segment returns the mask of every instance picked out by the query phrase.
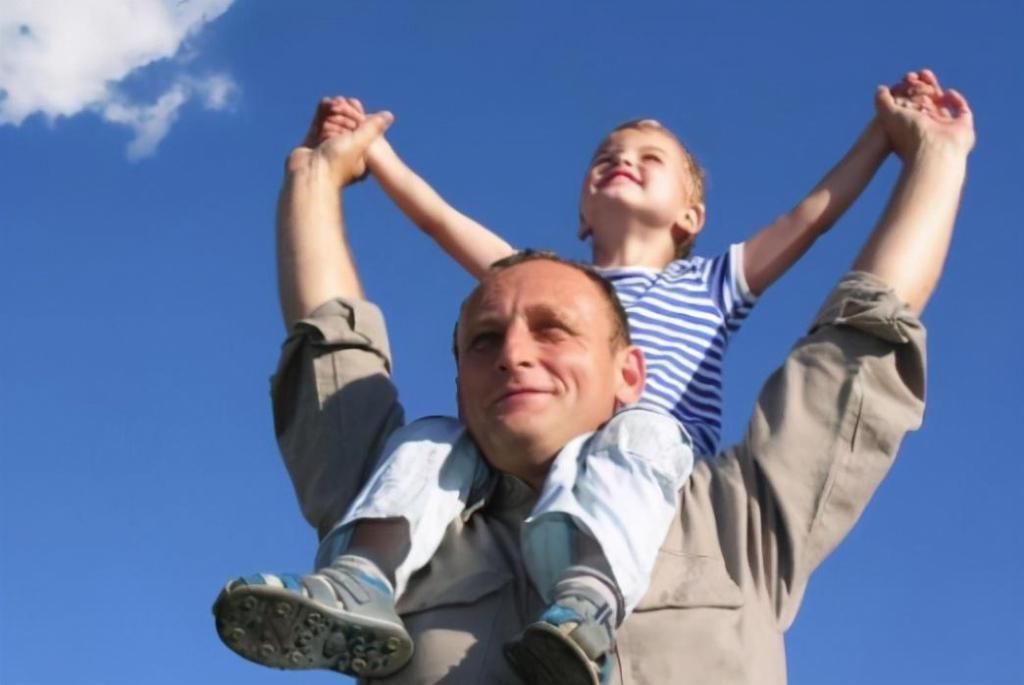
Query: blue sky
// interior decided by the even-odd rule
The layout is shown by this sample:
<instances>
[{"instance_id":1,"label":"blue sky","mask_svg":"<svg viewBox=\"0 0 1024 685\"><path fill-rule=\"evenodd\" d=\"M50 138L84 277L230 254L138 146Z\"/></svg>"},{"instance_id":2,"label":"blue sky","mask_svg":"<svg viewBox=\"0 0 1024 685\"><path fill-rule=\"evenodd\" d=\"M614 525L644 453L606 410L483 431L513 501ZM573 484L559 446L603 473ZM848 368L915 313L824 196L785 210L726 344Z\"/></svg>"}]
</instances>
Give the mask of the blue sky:
<instances>
[{"instance_id":1,"label":"blue sky","mask_svg":"<svg viewBox=\"0 0 1024 685\"><path fill-rule=\"evenodd\" d=\"M306 570L313 556L315 536L301 518L273 440L267 382L282 338L273 267L273 209L284 157L301 137L317 97L341 92L397 114L390 137L397 149L456 205L519 244L586 258L587 247L575 241L576 190L587 159L605 130L624 119L652 115L678 131L709 171L709 217L698 251L714 254L791 207L840 156L870 118L873 87L924 65L967 95L977 116L978 139L947 271L925 318L930 330L929 406L923 430L907 439L898 461L857 527L815 576L787 642L792 683L1024 683L1018 651L1024 642L1022 463L1016 432L1024 415L1017 273L1024 249L1015 203L1021 197L1024 99L1018 87L1024 7L1014 2L632 2L318 2L142 1L130 15L121 3L92 0L68 6L14 1L0 8L0 287L4 325L0 351L0 683L6 685L338 682L336 675L278 673L244 662L220 645L208 608L227 577L257 570ZM472 282L397 212L371 182L350 191L346 205L350 234L367 291L389 313L398 382L410 416L453 411L453 370L447 350L455 307ZM758 305L727 357L726 438L738 439L760 384L807 324L829 287L848 266L884 203L899 167L890 160L858 203Z\"/></svg>"}]
</instances>

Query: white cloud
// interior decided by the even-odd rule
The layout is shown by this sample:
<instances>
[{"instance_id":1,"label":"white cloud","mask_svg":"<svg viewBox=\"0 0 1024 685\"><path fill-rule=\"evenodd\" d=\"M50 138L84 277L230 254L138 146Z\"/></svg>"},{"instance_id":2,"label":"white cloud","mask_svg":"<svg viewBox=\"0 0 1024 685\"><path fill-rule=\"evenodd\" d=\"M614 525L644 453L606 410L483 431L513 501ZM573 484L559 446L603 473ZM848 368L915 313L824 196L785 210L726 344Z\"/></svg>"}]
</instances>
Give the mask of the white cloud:
<instances>
[{"instance_id":1,"label":"white cloud","mask_svg":"<svg viewBox=\"0 0 1024 685\"><path fill-rule=\"evenodd\" d=\"M126 150L129 159L138 159L152 154L159 143L165 136L176 119L179 108L188 99L188 95L180 85L176 85L159 97L153 105L139 105L114 102L106 105L101 112L105 120L130 127L136 135Z\"/></svg>"},{"instance_id":2,"label":"white cloud","mask_svg":"<svg viewBox=\"0 0 1024 685\"><path fill-rule=\"evenodd\" d=\"M225 109L238 86L225 74L195 75L187 72L189 57L186 41L227 10L234 0L1 0L0 5L0 124L18 125L36 113L52 120L86 111L97 112L105 121L129 127L135 135L127 150L132 159L151 154L177 118L181 106L196 96L207 109ZM120 84L130 75L149 64L176 56L180 57L166 90L149 104L128 96Z\"/></svg>"},{"instance_id":3,"label":"white cloud","mask_svg":"<svg viewBox=\"0 0 1024 685\"><path fill-rule=\"evenodd\" d=\"M226 108L237 90L236 84L227 76L223 74L215 74L194 83L197 89L203 97L204 108L212 110L220 110Z\"/></svg>"},{"instance_id":4,"label":"white cloud","mask_svg":"<svg viewBox=\"0 0 1024 685\"><path fill-rule=\"evenodd\" d=\"M180 78L152 104L141 104L122 99L113 99L104 104L100 112L104 120L131 128L135 136L127 148L127 156L134 161L152 155L177 118L179 109L195 94L201 97L204 108L211 110L220 110L227 107L236 87L231 79L221 73L201 78Z\"/></svg>"}]
</instances>

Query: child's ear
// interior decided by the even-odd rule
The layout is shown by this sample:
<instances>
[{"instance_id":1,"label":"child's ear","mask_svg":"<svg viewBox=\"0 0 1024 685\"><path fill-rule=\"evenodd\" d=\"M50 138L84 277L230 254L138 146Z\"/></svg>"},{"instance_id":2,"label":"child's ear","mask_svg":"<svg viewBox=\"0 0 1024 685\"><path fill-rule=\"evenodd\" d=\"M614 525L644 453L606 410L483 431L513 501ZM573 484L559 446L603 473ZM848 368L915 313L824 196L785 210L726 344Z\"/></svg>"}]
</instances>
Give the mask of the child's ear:
<instances>
[{"instance_id":1,"label":"child's ear","mask_svg":"<svg viewBox=\"0 0 1024 685\"><path fill-rule=\"evenodd\" d=\"M587 224L583 216L581 211L579 217L579 223L577 235L579 240L586 240L591 234L591 228Z\"/></svg>"},{"instance_id":2,"label":"child's ear","mask_svg":"<svg viewBox=\"0 0 1024 685\"><path fill-rule=\"evenodd\" d=\"M695 237L702 229L704 225L706 214L706 208L704 203L695 203L682 210L676 224L690 237Z\"/></svg>"}]
</instances>

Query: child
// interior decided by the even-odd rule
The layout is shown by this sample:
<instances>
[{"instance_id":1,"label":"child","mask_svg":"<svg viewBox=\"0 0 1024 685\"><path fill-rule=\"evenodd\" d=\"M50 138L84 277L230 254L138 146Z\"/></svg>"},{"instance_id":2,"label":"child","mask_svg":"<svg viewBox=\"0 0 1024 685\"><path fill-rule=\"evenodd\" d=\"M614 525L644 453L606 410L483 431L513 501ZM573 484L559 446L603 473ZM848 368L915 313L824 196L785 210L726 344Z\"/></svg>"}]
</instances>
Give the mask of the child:
<instances>
[{"instance_id":1,"label":"child","mask_svg":"<svg viewBox=\"0 0 1024 685\"><path fill-rule=\"evenodd\" d=\"M614 632L644 594L655 558L675 511L677 493L690 473L693 455L713 455L721 428L721 363L729 335L735 332L761 292L783 274L859 195L890 150L879 123L873 121L848 154L793 210L715 259L688 256L705 218L702 172L689 152L671 132L656 121L644 119L620 125L601 143L587 170L580 199L580 236L592 238L594 266L614 287L628 313L631 335L648 360L645 394L639 405L622 410L595 434L574 439L555 459L533 513L524 525L524 555L535 585L550 607L506 650L511 662L527 683L605 682L614 656ZM412 643L393 606L410 575L429 561L447 526L488 482L488 471L460 425L453 421L447 431L386 447L381 466L340 524L322 541L315 574L307 576L255 576L230 582L215 605L221 636L242 655L268 665L293 668L331 668L369 678L386 676L402 667L412 655ZM506 242L447 204L381 140L368 151L367 166L399 207L474 276L482 277L493 262L515 253ZM314 127L312 145L344 129L357 128L364 114L358 101L339 98L323 102ZM284 620L281 645L257 645L245 631L247 616L265 606ZM613 491L616 506L602 506ZM438 486L443 467L446 487Z\"/></svg>"}]
</instances>

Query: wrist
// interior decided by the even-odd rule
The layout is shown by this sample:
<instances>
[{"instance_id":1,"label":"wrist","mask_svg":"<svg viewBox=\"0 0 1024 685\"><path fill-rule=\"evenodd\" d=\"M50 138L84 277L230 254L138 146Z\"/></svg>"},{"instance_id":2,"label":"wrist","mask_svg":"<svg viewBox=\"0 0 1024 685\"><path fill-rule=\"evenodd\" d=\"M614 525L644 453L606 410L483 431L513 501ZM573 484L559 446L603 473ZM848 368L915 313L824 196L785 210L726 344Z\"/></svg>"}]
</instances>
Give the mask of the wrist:
<instances>
[{"instance_id":1,"label":"wrist","mask_svg":"<svg viewBox=\"0 0 1024 685\"><path fill-rule=\"evenodd\" d=\"M289 154L286 163L286 177L294 181L300 179L307 183L320 184L327 183L334 189L339 189L348 183L349 177L344 169L339 170L317 149L312 149L305 147L298 147Z\"/></svg>"},{"instance_id":2,"label":"wrist","mask_svg":"<svg viewBox=\"0 0 1024 685\"><path fill-rule=\"evenodd\" d=\"M314 151L310 147L300 146L293 149L286 158L285 168L286 174L291 175L296 173L300 173L308 168Z\"/></svg>"},{"instance_id":3,"label":"wrist","mask_svg":"<svg viewBox=\"0 0 1024 685\"><path fill-rule=\"evenodd\" d=\"M882 123L877 116L872 118L862 135L860 139L861 144L873 151L883 154L889 154L893 149Z\"/></svg>"},{"instance_id":4,"label":"wrist","mask_svg":"<svg viewBox=\"0 0 1024 685\"><path fill-rule=\"evenodd\" d=\"M920 140L906 160L907 165L935 165L940 164L947 167L966 167L966 162L970 149L966 149L956 141L941 139L926 139Z\"/></svg>"},{"instance_id":5,"label":"wrist","mask_svg":"<svg viewBox=\"0 0 1024 685\"><path fill-rule=\"evenodd\" d=\"M378 144L375 141L367 150L365 159L367 171L373 174L377 174L381 164L381 150Z\"/></svg>"},{"instance_id":6,"label":"wrist","mask_svg":"<svg viewBox=\"0 0 1024 685\"><path fill-rule=\"evenodd\" d=\"M366 163L371 173L378 174L392 160L397 156L384 135L380 137L373 141L367 149L366 156Z\"/></svg>"}]
</instances>

